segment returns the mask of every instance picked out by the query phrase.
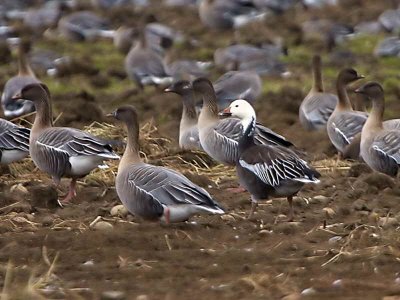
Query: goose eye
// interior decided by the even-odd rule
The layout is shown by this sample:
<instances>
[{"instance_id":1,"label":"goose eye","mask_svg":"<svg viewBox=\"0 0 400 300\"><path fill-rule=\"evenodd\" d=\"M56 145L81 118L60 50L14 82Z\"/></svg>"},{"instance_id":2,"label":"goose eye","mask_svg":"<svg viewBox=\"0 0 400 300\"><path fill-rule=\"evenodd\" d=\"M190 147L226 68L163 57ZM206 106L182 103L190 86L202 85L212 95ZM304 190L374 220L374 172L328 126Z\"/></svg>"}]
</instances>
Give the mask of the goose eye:
<instances>
[{"instance_id":1,"label":"goose eye","mask_svg":"<svg viewBox=\"0 0 400 300\"><path fill-rule=\"evenodd\" d=\"M240 105L236 105L234 106L238 108L239 106Z\"/></svg>"}]
</instances>

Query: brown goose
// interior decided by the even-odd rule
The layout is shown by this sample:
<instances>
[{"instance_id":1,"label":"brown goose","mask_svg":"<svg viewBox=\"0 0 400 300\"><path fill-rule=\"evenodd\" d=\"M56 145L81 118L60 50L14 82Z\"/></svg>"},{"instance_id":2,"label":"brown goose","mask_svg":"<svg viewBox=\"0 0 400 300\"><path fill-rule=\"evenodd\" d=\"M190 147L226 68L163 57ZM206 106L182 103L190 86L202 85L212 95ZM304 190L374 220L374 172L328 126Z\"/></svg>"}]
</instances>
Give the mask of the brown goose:
<instances>
[{"instance_id":1,"label":"brown goose","mask_svg":"<svg viewBox=\"0 0 400 300\"><path fill-rule=\"evenodd\" d=\"M395 129L385 129L382 120L385 106L384 99L384 91L380 84L375 82L369 82L356 90L356 93L360 93L365 95L372 100L372 110L362 130L360 152L363 159L372 169L386 174L392 176L396 176L400 165L400 131Z\"/></svg>"},{"instance_id":2,"label":"brown goose","mask_svg":"<svg viewBox=\"0 0 400 300\"><path fill-rule=\"evenodd\" d=\"M76 194L75 187L77 179L86 176L93 169L103 164L104 159L119 159L119 156L114 153L111 146L103 140L77 129L64 127L53 127L51 106L50 99L50 94L47 88L44 84L29 84L22 89L21 94L16 97L29 100L33 102L37 112L30 136L29 150L31 158L39 169L49 174L58 186L62 177L70 177L72 178L67 196L62 200L60 204L69 202Z\"/></svg>"},{"instance_id":3,"label":"brown goose","mask_svg":"<svg viewBox=\"0 0 400 300\"><path fill-rule=\"evenodd\" d=\"M252 208L249 217L253 215L259 200L266 199L270 197L287 197L290 206L289 215L289 221L293 221L293 211L292 200L305 183L318 183L320 174L315 170L308 166L307 162L298 157L294 152L287 148L275 145L256 145L254 138L254 134L256 126L256 115L254 110L250 104L244 100L236 100L229 105L223 112L224 115L239 117L243 125L243 133L239 141L239 158L236 164L237 174L241 185L251 194Z\"/></svg>"},{"instance_id":4,"label":"brown goose","mask_svg":"<svg viewBox=\"0 0 400 300\"><path fill-rule=\"evenodd\" d=\"M128 76L137 83L138 87L142 88L146 85L168 85L172 83L173 79L166 72L162 57L160 56L154 51L147 46L147 42L142 29L139 35L139 39L135 42L126 57L124 65L125 66L125 70Z\"/></svg>"},{"instance_id":5,"label":"brown goose","mask_svg":"<svg viewBox=\"0 0 400 300\"><path fill-rule=\"evenodd\" d=\"M9 164L21 160L29 155L29 143L30 129L18 126L4 119L0 119L0 164Z\"/></svg>"},{"instance_id":6,"label":"brown goose","mask_svg":"<svg viewBox=\"0 0 400 300\"><path fill-rule=\"evenodd\" d=\"M360 79L364 78L364 76L360 75L353 69L344 69L339 74L337 80L337 91L339 100L333 112L328 120L327 126L327 130L330 140L337 150L340 156L346 151L346 147L350 144L354 138L361 130L367 118L367 113L353 110L347 93L346 86L351 83ZM358 158L358 156L354 158Z\"/></svg>"},{"instance_id":7,"label":"brown goose","mask_svg":"<svg viewBox=\"0 0 400 300\"><path fill-rule=\"evenodd\" d=\"M140 157L139 152L139 127L137 114L135 109L131 106L124 106L117 109L112 115L117 119L125 123L127 130L128 139L126 148L119 165L116 181L116 187L117 193L121 201L129 212L144 219L156 221L157 220L165 221L166 223L173 222L180 222L188 220L192 215L202 213L222 214L225 212L218 203L212 199L208 192L193 183L183 175L173 170L158 166L154 166L143 162Z\"/></svg>"},{"instance_id":8,"label":"brown goose","mask_svg":"<svg viewBox=\"0 0 400 300\"><path fill-rule=\"evenodd\" d=\"M199 14L201 22L206 26L213 29L221 30L225 29L238 28L251 22L261 20L265 17L265 13L260 12L251 1L225 0L201 0L199 7Z\"/></svg>"},{"instance_id":9,"label":"brown goose","mask_svg":"<svg viewBox=\"0 0 400 300\"><path fill-rule=\"evenodd\" d=\"M304 99L300 106L299 111L299 116L300 122L305 129L310 130L317 130L324 129L328 120L330 116L334 110L338 100L337 96L333 94L324 92L321 71L321 59L319 55L314 55L312 62L313 81L313 85L310 91Z\"/></svg>"},{"instance_id":10,"label":"brown goose","mask_svg":"<svg viewBox=\"0 0 400 300\"><path fill-rule=\"evenodd\" d=\"M180 123L179 136L179 145L182 149L191 150L202 150L199 138L199 133L197 125L197 119L198 119L195 107L194 94L193 89L190 82L183 80L175 83L166 89L164 90L167 92L172 92L177 94L181 96L183 105L182 115Z\"/></svg>"},{"instance_id":11,"label":"brown goose","mask_svg":"<svg viewBox=\"0 0 400 300\"><path fill-rule=\"evenodd\" d=\"M23 42L22 41L18 48L18 64L19 70L17 75L9 79L5 84L1 99L1 102L5 117L10 119L24 115L34 111L34 106L32 102L21 99L17 101L11 100L16 94L20 93L22 88L29 84L34 83L40 83L40 80L36 77L29 64L26 55L29 45Z\"/></svg>"},{"instance_id":12,"label":"brown goose","mask_svg":"<svg viewBox=\"0 0 400 300\"><path fill-rule=\"evenodd\" d=\"M207 79L203 78L199 78L193 82L193 90L202 98L203 104L198 120L199 136L202 147L206 153L219 162L229 165L235 165L239 157L238 142L243 133L243 126L240 120L236 118L219 119L216 95L211 82ZM291 147L293 144L271 130L259 124L256 124L255 135L255 139L258 144L268 144L281 145L285 147Z\"/></svg>"}]
</instances>

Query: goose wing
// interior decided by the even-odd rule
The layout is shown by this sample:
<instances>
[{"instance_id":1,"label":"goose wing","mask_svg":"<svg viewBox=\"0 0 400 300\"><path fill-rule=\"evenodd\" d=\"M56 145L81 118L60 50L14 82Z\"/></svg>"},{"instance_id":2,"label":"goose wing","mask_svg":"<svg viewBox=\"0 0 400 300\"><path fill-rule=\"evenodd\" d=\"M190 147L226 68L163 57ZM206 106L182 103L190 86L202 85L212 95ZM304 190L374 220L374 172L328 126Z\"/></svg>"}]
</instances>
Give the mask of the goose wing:
<instances>
[{"instance_id":1,"label":"goose wing","mask_svg":"<svg viewBox=\"0 0 400 300\"><path fill-rule=\"evenodd\" d=\"M305 100L303 105L301 107L307 119L312 123L318 125L322 125L326 124L330 116L333 112L337 103L338 99L336 95L328 93L314 93L308 96Z\"/></svg>"},{"instance_id":2,"label":"goose wing","mask_svg":"<svg viewBox=\"0 0 400 300\"><path fill-rule=\"evenodd\" d=\"M181 174L173 170L162 167L145 164L140 164L131 167L128 179L128 184L141 190L156 201L163 205L177 205L188 204L207 207L212 209L221 210L223 209L215 202L207 191L191 182L191 181Z\"/></svg>"},{"instance_id":3,"label":"goose wing","mask_svg":"<svg viewBox=\"0 0 400 300\"><path fill-rule=\"evenodd\" d=\"M0 119L0 149L15 150L19 150L29 152L29 143L30 129L22 127L17 126L10 122L2 119Z\"/></svg>"},{"instance_id":4,"label":"goose wing","mask_svg":"<svg viewBox=\"0 0 400 300\"><path fill-rule=\"evenodd\" d=\"M379 157L384 160L394 160L400 166L400 131L396 130L388 130L390 131L385 131L377 136L371 146L372 150L375 151L378 156Z\"/></svg>"},{"instance_id":5,"label":"goose wing","mask_svg":"<svg viewBox=\"0 0 400 300\"><path fill-rule=\"evenodd\" d=\"M368 115L367 113L359 112L347 112L342 114L338 117L333 119L331 123L337 138L340 140L342 145L346 145L350 144L353 139L357 134L357 133L361 132L363 126L367 119Z\"/></svg>"},{"instance_id":6,"label":"goose wing","mask_svg":"<svg viewBox=\"0 0 400 300\"><path fill-rule=\"evenodd\" d=\"M250 171L266 184L274 187L279 186L283 181L290 180L302 182L318 182L319 173L309 167L307 163L290 150L279 146L260 145L249 149L251 151L245 151L241 156L239 160L240 166Z\"/></svg>"}]
</instances>

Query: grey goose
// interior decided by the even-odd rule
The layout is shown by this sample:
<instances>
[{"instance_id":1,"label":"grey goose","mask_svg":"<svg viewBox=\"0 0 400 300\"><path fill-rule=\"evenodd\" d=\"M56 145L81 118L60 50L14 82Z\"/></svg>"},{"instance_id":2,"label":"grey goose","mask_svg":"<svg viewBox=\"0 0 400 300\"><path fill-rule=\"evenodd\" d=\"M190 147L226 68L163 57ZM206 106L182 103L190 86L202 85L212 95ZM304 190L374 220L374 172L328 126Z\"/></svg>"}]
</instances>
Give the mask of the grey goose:
<instances>
[{"instance_id":1,"label":"grey goose","mask_svg":"<svg viewBox=\"0 0 400 300\"><path fill-rule=\"evenodd\" d=\"M182 114L180 122L179 135L179 144L180 148L187 150L202 150L202 147L200 143L199 134L197 123L198 118L195 106L194 92L192 86L190 82L185 80L177 82L173 84L164 91L169 92L175 93L181 96L183 105Z\"/></svg>"},{"instance_id":2,"label":"grey goose","mask_svg":"<svg viewBox=\"0 0 400 300\"><path fill-rule=\"evenodd\" d=\"M143 162L139 154L139 126L137 112L132 106L122 106L110 115L125 123L127 130L127 143L126 148L119 165L116 180L116 187L117 193L121 201L130 213L147 220L155 221L160 220L167 223L174 222L180 222L188 220L192 215L201 213L222 214L225 212L220 205L211 197L207 191L198 186L193 183L183 175L173 170L164 167L151 165Z\"/></svg>"},{"instance_id":3,"label":"grey goose","mask_svg":"<svg viewBox=\"0 0 400 300\"><path fill-rule=\"evenodd\" d=\"M299 112L299 120L303 127L308 130L318 130L325 129L327 121L334 110L338 101L338 99L336 95L330 93L324 92L321 70L321 57L318 55L314 55L312 61L313 84L311 89L300 105Z\"/></svg>"},{"instance_id":4,"label":"grey goose","mask_svg":"<svg viewBox=\"0 0 400 300\"><path fill-rule=\"evenodd\" d=\"M236 100L230 104L230 106L223 111L223 114L239 118L242 125L243 131L239 143L239 158L236 163L236 169L240 184L251 194L252 208L249 217L252 216L257 206L258 201L272 197L287 197L289 204L289 221L293 221L293 198L306 183L318 183L320 174L288 148L277 145L256 145L254 135L256 127L256 115L254 110L250 104L244 100Z\"/></svg>"},{"instance_id":5,"label":"grey goose","mask_svg":"<svg viewBox=\"0 0 400 300\"><path fill-rule=\"evenodd\" d=\"M345 69L339 72L337 80L337 91L339 100L333 112L329 118L327 124L327 131L331 142L337 150L341 157L356 135L361 132L363 126L367 118L367 113L358 111L354 111L351 104L347 93L346 86L351 83L360 79L364 78L364 76L360 75L353 69ZM358 155L355 157L351 157L357 159Z\"/></svg>"},{"instance_id":6,"label":"grey goose","mask_svg":"<svg viewBox=\"0 0 400 300\"><path fill-rule=\"evenodd\" d=\"M21 99L17 101L11 99L17 94L20 93L22 88L29 84L36 83L40 83L40 81L35 75L28 62L27 53L29 46L27 43L20 41L18 48L18 74L7 81L4 87L3 92L1 98L1 103L5 117L10 119L24 115L34 111L34 106L32 102Z\"/></svg>"},{"instance_id":7,"label":"grey goose","mask_svg":"<svg viewBox=\"0 0 400 300\"><path fill-rule=\"evenodd\" d=\"M0 119L0 164L9 164L21 160L29 155L29 143L30 129L18 126L4 119Z\"/></svg>"},{"instance_id":8,"label":"grey goose","mask_svg":"<svg viewBox=\"0 0 400 300\"><path fill-rule=\"evenodd\" d=\"M386 129L383 125L383 121L382 120L385 107L383 87L379 83L373 82L369 82L356 90L356 93L360 93L365 95L372 100L372 110L362 130L361 135L360 153L362 157L371 169L384 173L391 176L396 176L398 172L400 164L400 130L396 129Z\"/></svg>"},{"instance_id":9,"label":"grey goose","mask_svg":"<svg viewBox=\"0 0 400 300\"><path fill-rule=\"evenodd\" d=\"M43 84L29 84L22 89L21 94L16 96L15 99L20 98L29 100L33 102L37 111L31 132L29 144L29 152L32 159L36 166L42 171L49 174L52 178L55 184L58 185L62 177L68 177L72 178L68 194L60 203L68 203L76 194L76 183L77 179L84 177L97 167L103 165L103 161L107 159L119 159L119 156L113 152L111 145L107 142L86 132L74 128L62 127L53 127L52 113L49 89Z\"/></svg>"}]
</instances>

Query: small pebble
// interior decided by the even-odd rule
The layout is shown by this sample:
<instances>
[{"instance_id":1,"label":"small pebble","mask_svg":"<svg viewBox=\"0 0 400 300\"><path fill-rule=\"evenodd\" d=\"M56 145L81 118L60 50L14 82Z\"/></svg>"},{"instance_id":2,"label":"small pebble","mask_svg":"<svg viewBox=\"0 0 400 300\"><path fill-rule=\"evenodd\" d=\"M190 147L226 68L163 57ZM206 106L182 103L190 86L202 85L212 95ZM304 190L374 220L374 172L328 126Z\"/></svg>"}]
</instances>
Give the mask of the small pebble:
<instances>
[{"instance_id":1,"label":"small pebble","mask_svg":"<svg viewBox=\"0 0 400 300\"><path fill-rule=\"evenodd\" d=\"M101 299L104 300L121 300L126 299L126 296L124 292L120 291L106 291L101 294Z\"/></svg>"},{"instance_id":2,"label":"small pebble","mask_svg":"<svg viewBox=\"0 0 400 300\"><path fill-rule=\"evenodd\" d=\"M20 183L15 185L14 185L10 188L10 192L13 193L19 194L22 195L27 195L29 193L27 189Z\"/></svg>"},{"instance_id":3,"label":"small pebble","mask_svg":"<svg viewBox=\"0 0 400 300\"><path fill-rule=\"evenodd\" d=\"M94 266L94 261L93 260L89 260L85 262L81 265L89 267Z\"/></svg>"},{"instance_id":4,"label":"small pebble","mask_svg":"<svg viewBox=\"0 0 400 300\"><path fill-rule=\"evenodd\" d=\"M302 298L300 294L298 293L292 293L294 294L290 294L283 297L282 300L300 300Z\"/></svg>"},{"instance_id":5,"label":"small pebble","mask_svg":"<svg viewBox=\"0 0 400 300\"><path fill-rule=\"evenodd\" d=\"M231 222L235 222L236 220L233 216L229 214L224 214L226 215L222 215L220 218L224 221Z\"/></svg>"},{"instance_id":6,"label":"small pebble","mask_svg":"<svg viewBox=\"0 0 400 300\"><path fill-rule=\"evenodd\" d=\"M51 216L49 215L44 217L43 217L42 221L42 225L47 227L52 225L54 220L55 219Z\"/></svg>"},{"instance_id":7,"label":"small pebble","mask_svg":"<svg viewBox=\"0 0 400 300\"><path fill-rule=\"evenodd\" d=\"M329 244L335 244L341 240L342 240L342 237L340 236L333 236L335 237L331 237L328 241Z\"/></svg>"},{"instance_id":8,"label":"small pebble","mask_svg":"<svg viewBox=\"0 0 400 300\"><path fill-rule=\"evenodd\" d=\"M326 204L330 201L330 198L322 195L317 195L312 198L311 202L315 203L319 203Z\"/></svg>"},{"instance_id":9,"label":"small pebble","mask_svg":"<svg viewBox=\"0 0 400 300\"><path fill-rule=\"evenodd\" d=\"M110 211L111 216L118 217L124 217L128 215L128 210L122 205L117 205L113 207L112 207Z\"/></svg>"},{"instance_id":10,"label":"small pebble","mask_svg":"<svg viewBox=\"0 0 400 300\"><path fill-rule=\"evenodd\" d=\"M397 277L395 280L396 285L397 284L400 284L400 277Z\"/></svg>"},{"instance_id":11,"label":"small pebble","mask_svg":"<svg viewBox=\"0 0 400 300\"><path fill-rule=\"evenodd\" d=\"M332 286L337 287L342 287L343 285L343 281L340 279L333 281Z\"/></svg>"},{"instance_id":12,"label":"small pebble","mask_svg":"<svg viewBox=\"0 0 400 300\"><path fill-rule=\"evenodd\" d=\"M136 297L136 300L147 300L150 298L146 295L140 295Z\"/></svg>"},{"instance_id":13,"label":"small pebble","mask_svg":"<svg viewBox=\"0 0 400 300\"><path fill-rule=\"evenodd\" d=\"M397 219L393 217L381 217L380 219L379 217L378 225L384 227L388 227L398 225L398 223L399 223Z\"/></svg>"},{"instance_id":14,"label":"small pebble","mask_svg":"<svg viewBox=\"0 0 400 300\"><path fill-rule=\"evenodd\" d=\"M103 231L107 230L111 230L113 229L113 225L107 222L103 221L100 221L96 223L93 227L94 229L99 230L103 230Z\"/></svg>"},{"instance_id":15,"label":"small pebble","mask_svg":"<svg viewBox=\"0 0 400 300\"><path fill-rule=\"evenodd\" d=\"M265 237L271 235L272 233L271 231L263 229L264 230L260 230L258 233L259 235Z\"/></svg>"},{"instance_id":16,"label":"small pebble","mask_svg":"<svg viewBox=\"0 0 400 300\"><path fill-rule=\"evenodd\" d=\"M317 293L315 289L311 287L311 288L304 289L301 293L301 295L313 295Z\"/></svg>"}]
</instances>

